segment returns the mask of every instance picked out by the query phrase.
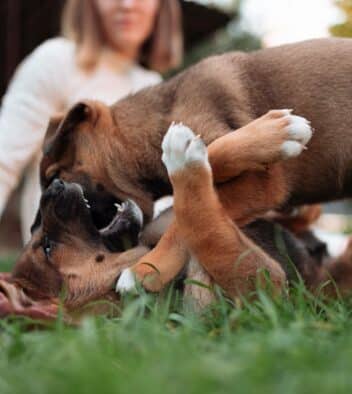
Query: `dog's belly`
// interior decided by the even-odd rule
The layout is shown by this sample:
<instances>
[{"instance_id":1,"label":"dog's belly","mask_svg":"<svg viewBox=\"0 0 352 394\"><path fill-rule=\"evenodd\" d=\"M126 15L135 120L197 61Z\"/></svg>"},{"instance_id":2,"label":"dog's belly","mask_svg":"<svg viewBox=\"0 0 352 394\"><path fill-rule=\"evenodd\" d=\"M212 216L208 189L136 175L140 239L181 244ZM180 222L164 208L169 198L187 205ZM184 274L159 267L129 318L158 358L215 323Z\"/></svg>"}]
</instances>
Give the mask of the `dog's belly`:
<instances>
[{"instance_id":1,"label":"dog's belly","mask_svg":"<svg viewBox=\"0 0 352 394\"><path fill-rule=\"evenodd\" d=\"M252 84L252 91L260 93L251 95L252 106L257 110L256 116L261 114L272 108L292 108L295 113L308 119L311 123L314 133L307 150L297 158L282 163L291 193L289 201L292 205L319 202L352 196L352 39L322 39L260 51L251 58L252 75L255 67L255 78Z\"/></svg>"}]
</instances>

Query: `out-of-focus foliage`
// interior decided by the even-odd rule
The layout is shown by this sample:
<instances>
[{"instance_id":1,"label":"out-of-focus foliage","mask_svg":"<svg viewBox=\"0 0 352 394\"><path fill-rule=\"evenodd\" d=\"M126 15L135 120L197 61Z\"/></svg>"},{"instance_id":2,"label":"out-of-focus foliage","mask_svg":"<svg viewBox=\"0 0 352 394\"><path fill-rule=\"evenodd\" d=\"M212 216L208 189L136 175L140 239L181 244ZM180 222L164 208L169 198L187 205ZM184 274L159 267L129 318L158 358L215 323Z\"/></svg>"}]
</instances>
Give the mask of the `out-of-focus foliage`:
<instances>
[{"instance_id":1,"label":"out-of-focus foliage","mask_svg":"<svg viewBox=\"0 0 352 394\"><path fill-rule=\"evenodd\" d=\"M240 23L239 2L235 2L236 5L232 11L233 19L225 26L216 32L210 37L196 45L186 52L182 67L169 73L166 77L169 77L206 57L213 55L231 51L250 51L260 49L262 45L260 38L246 30Z\"/></svg>"},{"instance_id":2,"label":"out-of-focus foliage","mask_svg":"<svg viewBox=\"0 0 352 394\"><path fill-rule=\"evenodd\" d=\"M330 31L333 36L346 37L352 37L352 0L336 0L336 4L346 15L346 19L344 23L338 24L335 25L330 28Z\"/></svg>"},{"instance_id":3,"label":"out-of-focus foliage","mask_svg":"<svg viewBox=\"0 0 352 394\"><path fill-rule=\"evenodd\" d=\"M217 32L211 39L199 44L190 51L185 58L184 67L186 67L208 56L236 50L243 51L249 51L261 48L261 42L259 38L251 34L236 27L237 23L232 21L228 27Z\"/></svg>"},{"instance_id":4,"label":"out-of-focus foliage","mask_svg":"<svg viewBox=\"0 0 352 394\"><path fill-rule=\"evenodd\" d=\"M203 4L210 7L218 8L224 11L231 12L239 7L241 0L189 0L191 1L195 1L201 4Z\"/></svg>"}]
</instances>

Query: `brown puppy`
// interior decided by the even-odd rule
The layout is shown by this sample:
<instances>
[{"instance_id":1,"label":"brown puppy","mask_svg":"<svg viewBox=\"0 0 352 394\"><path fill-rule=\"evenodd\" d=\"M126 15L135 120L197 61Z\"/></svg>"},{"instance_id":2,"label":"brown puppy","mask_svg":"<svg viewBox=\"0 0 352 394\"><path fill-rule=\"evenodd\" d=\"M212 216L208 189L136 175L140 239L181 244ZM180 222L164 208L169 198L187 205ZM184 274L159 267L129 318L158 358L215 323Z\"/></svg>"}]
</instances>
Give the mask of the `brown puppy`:
<instances>
[{"instance_id":1,"label":"brown puppy","mask_svg":"<svg viewBox=\"0 0 352 394\"><path fill-rule=\"evenodd\" d=\"M79 186L55 180L45 192L41 201L40 215L33 229L32 239L19 258L11 275L0 275L0 316L15 315L27 316L37 319L57 319L60 295L66 319L72 322L72 311L77 319L77 310L92 300L104 299L118 303L118 298L111 289L122 268L127 267L148 248L135 247L127 252L122 252L122 240L129 241L133 247L140 229L140 213L133 203L127 202L119 210L109 227L99 232L92 223L90 210L83 197ZM187 299L192 301L195 307L201 308L213 301L214 295L211 288L215 278L220 281L229 294L234 295L252 290L263 277L265 267L273 276L274 282L279 288L283 283L274 279L278 273L292 282L300 274L308 286L314 290L323 283L335 279L337 286L330 284L323 289L330 295L335 295L337 288L343 294L349 294L352 288L352 270L351 245L341 258L331 262L323 248L324 244L310 235L310 242L302 241L273 221L259 220L244 228L244 234L233 224L229 225L229 220L219 206L211 181L211 174L203 162L193 164L189 157L184 169L171 176L175 187L176 209L179 225L185 238L184 242L190 251L195 238L207 267L213 258L221 262L212 276L193 258L187 268L187 277L208 285L208 289L190 282L185 285L184 293ZM161 235L172 219L170 212L166 212L144 228L140 238L147 244L157 243ZM289 224L295 231L298 222L301 230L306 230L316 217L316 209L304 210L290 220ZM98 307L83 308L86 313L105 313L107 304L98 303ZM211 233L206 232L204 237L199 235L210 222L212 229ZM125 271L120 280L129 279ZM280 246L276 238L279 233L281 241ZM210 264L210 274L214 265ZM327 268L322 267L323 260ZM112 247L116 253L111 254Z\"/></svg>"},{"instance_id":2,"label":"brown puppy","mask_svg":"<svg viewBox=\"0 0 352 394\"><path fill-rule=\"evenodd\" d=\"M347 295L352 289L352 270L351 245L341 258L329 264L327 255L322 248L324 244L311 237L308 243L300 240L283 228L271 221L259 220L244 228L243 234L228 217L219 203L212 182L212 175L207 164L204 144L196 147L204 157L192 151L192 143L180 145L183 151L194 155L184 155L184 165L171 175L175 191L175 210L182 241L192 257L186 273L187 277L207 285L209 289L191 283L185 284L185 296L193 301L195 307L204 307L215 298L211 288L214 280L218 281L229 294L234 296L248 292L264 281L265 270L271 274L275 291L279 290L287 278L291 283L299 273L310 288L314 289L333 278L337 283L324 287L329 295L334 295L337 289ZM149 249L140 246L123 253L123 241L133 248L141 227L141 213L132 202L127 202L120 208L111 224L99 232L93 224L90 211L78 185L55 180L43 194L38 219L33 229L32 239L15 265L12 275L0 275L0 316L19 315L51 320L57 317L60 297L67 320L72 321L72 317L65 312L74 312L77 317L77 310L89 301L106 299L115 302L119 301L112 289L117 275ZM169 211L165 213L144 228L140 239L149 244L156 243L172 218ZM306 209L289 222L289 226L296 230L298 222L300 230L306 230L317 215ZM133 286L133 277L125 270L118 285ZM178 163L182 157L173 147L164 158L170 169L170 158L178 157ZM103 313L102 304L97 308L84 308L86 312ZM203 266L197 263L197 258L201 259ZM279 233L281 242L276 241ZM237 196L240 200L246 196ZM197 140L196 145L202 142Z\"/></svg>"},{"instance_id":3,"label":"brown puppy","mask_svg":"<svg viewBox=\"0 0 352 394\"><path fill-rule=\"evenodd\" d=\"M29 315L36 317L33 308L44 316L46 310L55 311L54 305L58 306L60 296L67 310L75 309L92 300L103 299L110 295L116 281L117 275L125 268L129 266L148 251L147 247L137 246L139 233L142 225L142 213L133 202L129 201L120 206L110 226L100 231L95 227L91 218L90 209L85 200L79 185L66 183L56 179L43 194L40 205L40 214L32 230L32 237L16 263L11 276L0 282L0 287L9 299L9 312L15 312L19 314L29 311ZM7 313L5 305L1 305L0 312ZM129 251L123 251L127 247Z\"/></svg>"},{"instance_id":4,"label":"brown puppy","mask_svg":"<svg viewBox=\"0 0 352 394\"><path fill-rule=\"evenodd\" d=\"M348 131L352 120L350 79L351 69L349 58L352 51L352 41L345 39L323 39L263 50L250 54L232 53L207 59L167 82L144 90L119 102L110 108L98 103L84 103L76 105L61 122L53 121L47 135L41 170L42 183L44 187L56 176L81 183L92 205L93 213L100 209L104 218L102 225L109 221L108 213L113 201L130 197L138 203L147 217L151 215L153 199L171 192L171 186L161 160L160 143L171 121L182 121L200 134L209 148L209 156L222 203L231 218L242 225L268 209L345 197L351 194L350 184L352 143ZM156 249L147 256L147 261L156 266L161 273L159 281L148 287L157 291L181 269L187 258L187 253L178 241L177 226L173 225L161 240ZM306 151L298 158L271 164L286 156L292 157L300 153L303 144L309 140L310 131L305 122L285 112L274 112L240 130L233 131L273 108L294 108L296 112L310 119L315 130L315 135ZM139 264L134 271L140 279L150 273L150 266ZM238 201L234 196L247 195L246 201Z\"/></svg>"}]
</instances>

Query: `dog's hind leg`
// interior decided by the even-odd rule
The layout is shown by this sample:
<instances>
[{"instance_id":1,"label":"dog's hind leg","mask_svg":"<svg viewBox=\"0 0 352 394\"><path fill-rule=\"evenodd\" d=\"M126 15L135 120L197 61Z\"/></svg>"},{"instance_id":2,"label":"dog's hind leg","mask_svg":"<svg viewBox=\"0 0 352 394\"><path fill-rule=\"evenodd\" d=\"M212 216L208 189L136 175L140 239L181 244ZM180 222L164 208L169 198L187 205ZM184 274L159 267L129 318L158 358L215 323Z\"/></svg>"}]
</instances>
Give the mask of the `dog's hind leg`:
<instances>
[{"instance_id":1,"label":"dog's hind leg","mask_svg":"<svg viewBox=\"0 0 352 394\"><path fill-rule=\"evenodd\" d=\"M233 222L222 205L214 188L212 173L207 154L207 150L203 142L199 137L195 137L192 131L183 125L176 125L170 129L163 143L163 160L167 168L174 191L174 210L179 234L191 254L205 269L215 282L219 284L231 296L245 294L254 289L259 275L268 272L275 288L280 289L285 281L285 275L279 264L273 260L261 249L246 237ZM241 198L246 196L237 196Z\"/></svg>"},{"instance_id":2,"label":"dog's hind leg","mask_svg":"<svg viewBox=\"0 0 352 394\"><path fill-rule=\"evenodd\" d=\"M155 292L159 291L168 283L175 278L185 265L189 259L189 253L183 241L180 237L177 227L177 223L173 222L158 243L157 246L148 253L131 268L123 271L117 283L116 290L121 293L131 291L135 286L135 278L148 290Z\"/></svg>"}]
</instances>

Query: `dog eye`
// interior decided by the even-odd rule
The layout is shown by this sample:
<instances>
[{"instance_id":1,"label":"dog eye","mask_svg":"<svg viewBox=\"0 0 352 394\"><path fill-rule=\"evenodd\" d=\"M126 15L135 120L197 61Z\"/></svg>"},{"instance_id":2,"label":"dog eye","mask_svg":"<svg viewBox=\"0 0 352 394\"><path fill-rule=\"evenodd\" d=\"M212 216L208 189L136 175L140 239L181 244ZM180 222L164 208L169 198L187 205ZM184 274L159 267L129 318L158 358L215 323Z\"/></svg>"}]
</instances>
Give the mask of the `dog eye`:
<instances>
[{"instance_id":1,"label":"dog eye","mask_svg":"<svg viewBox=\"0 0 352 394\"><path fill-rule=\"evenodd\" d=\"M45 254L48 259L50 257L53 245L53 244L49 239L48 237L45 237L43 241L42 247Z\"/></svg>"}]
</instances>

